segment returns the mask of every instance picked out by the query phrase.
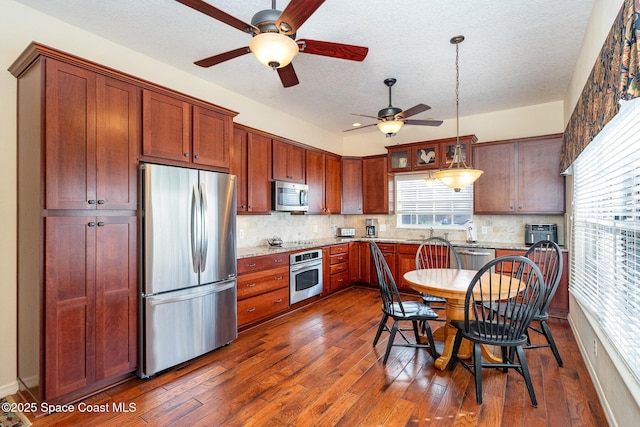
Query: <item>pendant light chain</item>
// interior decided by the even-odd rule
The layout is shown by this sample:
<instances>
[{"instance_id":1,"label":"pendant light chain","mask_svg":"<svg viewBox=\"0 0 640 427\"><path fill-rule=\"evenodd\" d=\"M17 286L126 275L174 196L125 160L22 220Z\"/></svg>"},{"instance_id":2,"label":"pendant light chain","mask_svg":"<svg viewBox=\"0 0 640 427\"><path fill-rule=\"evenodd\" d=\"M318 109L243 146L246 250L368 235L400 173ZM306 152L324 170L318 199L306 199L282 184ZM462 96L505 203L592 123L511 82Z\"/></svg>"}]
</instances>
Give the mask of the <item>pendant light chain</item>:
<instances>
[{"instance_id":1,"label":"pendant light chain","mask_svg":"<svg viewBox=\"0 0 640 427\"><path fill-rule=\"evenodd\" d=\"M456 86L455 90L456 98L456 145L459 145L459 43L456 43L456 59L455 63L456 71Z\"/></svg>"}]
</instances>

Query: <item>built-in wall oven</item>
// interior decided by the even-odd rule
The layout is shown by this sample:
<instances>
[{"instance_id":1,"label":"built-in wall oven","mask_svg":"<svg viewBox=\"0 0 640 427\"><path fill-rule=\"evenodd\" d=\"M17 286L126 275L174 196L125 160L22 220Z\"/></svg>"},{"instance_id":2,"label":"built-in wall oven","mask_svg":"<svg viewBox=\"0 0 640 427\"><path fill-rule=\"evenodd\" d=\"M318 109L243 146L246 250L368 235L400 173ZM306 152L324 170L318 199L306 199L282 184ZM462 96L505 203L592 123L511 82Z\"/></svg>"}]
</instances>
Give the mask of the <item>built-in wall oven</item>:
<instances>
[{"instance_id":1,"label":"built-in wall oven","mask_svg":"<svg viewBox=\"0 0 640 427\"><path fill-rule=\"evenodd\" d=\"M322 291L323 282L322 271L322 250L311 250L290 255L290 304L296 303L313 296L319 295Z\"/></svg>"}]
</instances>

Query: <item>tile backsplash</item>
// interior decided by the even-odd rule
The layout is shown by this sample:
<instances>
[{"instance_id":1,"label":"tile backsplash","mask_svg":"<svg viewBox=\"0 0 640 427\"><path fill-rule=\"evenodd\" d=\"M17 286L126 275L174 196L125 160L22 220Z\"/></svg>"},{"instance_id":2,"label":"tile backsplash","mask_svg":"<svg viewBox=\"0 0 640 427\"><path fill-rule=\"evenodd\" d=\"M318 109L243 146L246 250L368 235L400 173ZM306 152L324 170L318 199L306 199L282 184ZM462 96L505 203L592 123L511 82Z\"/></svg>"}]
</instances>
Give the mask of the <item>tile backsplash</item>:
<instances>
[{"instance_id":1,"label":"tile backsplash","mask_svg":"<svg viewBox=\"0 0 640 427\"><path fill-rule=\"evenodd\" d=\"M337 227L355 227L357 237L364 236L365 220L369 218L377 218L379 226L378 238L399 238L418 239L429 235L430 229L418 229L396 228L396 215L299 215L273 211L271 215L238 215L237 220L238 239L237 243L239 248L267 245L267 239L277 235L286 242L319 240L334 237ZM476 224L478 232L478 242L495 242L524 244L524 224L557 224L559 245L565 245L565 220L563 215L474 215L473 220ZM466 230L442 229L434 227L434 235L443 237L446 232L450 241L466 241ZM481 234L485 226L486 234Z\"/></svg>"}]
</instances>

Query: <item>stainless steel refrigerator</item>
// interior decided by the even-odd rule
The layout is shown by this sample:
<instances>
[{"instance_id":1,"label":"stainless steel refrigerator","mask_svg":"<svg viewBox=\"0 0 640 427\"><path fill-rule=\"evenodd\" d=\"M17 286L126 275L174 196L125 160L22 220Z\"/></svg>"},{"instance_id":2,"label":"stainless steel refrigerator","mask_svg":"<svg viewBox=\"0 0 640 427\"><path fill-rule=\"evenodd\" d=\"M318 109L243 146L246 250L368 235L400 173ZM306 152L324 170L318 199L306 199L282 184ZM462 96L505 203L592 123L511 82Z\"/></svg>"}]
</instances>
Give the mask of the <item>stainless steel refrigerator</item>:
<instances>
[{"instance_id":1,"label":"stainless steel refrigerator","mask_svg":"<svg viewBox=\"0 0 640 427\"><path fill-rule=\"evenodd\" d=\"M140 332L141 348L138 375L144 378L225 345L237 338L236 277L236 197L235 176L227 174L177 167L149 164L141 164L141 225Z\"/></svg>"}]
</instances>

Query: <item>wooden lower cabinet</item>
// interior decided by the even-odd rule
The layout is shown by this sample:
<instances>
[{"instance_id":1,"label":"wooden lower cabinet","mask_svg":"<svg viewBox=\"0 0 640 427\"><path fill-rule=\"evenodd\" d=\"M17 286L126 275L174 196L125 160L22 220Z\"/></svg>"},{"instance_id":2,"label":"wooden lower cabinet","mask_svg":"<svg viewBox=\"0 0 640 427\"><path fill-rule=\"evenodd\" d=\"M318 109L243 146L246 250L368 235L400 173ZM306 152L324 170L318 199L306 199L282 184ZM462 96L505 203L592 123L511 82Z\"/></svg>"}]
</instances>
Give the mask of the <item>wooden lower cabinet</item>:
<instances>
[{"instance_id":1,"label":"wooden lower cabinet","mask_svg":"<svg viewBox=\"0 0 640 427\"><path fill-rule=\"evenodd\" d=\"M45 293L46 304L43 324L44 350L44 399L49 402L65 401L90 392L109 379L120 377L134 371L136 367L137 343L137 281L136 258L136 217L104 217L59 216L45 218Z\"/></svg>"},{"instance_id":2,"label":"wooden lower cabinet","mask_svg":"<svg viewBox=\"0 0 640 427\"><path fill-rule=\"evenodd\" d=\"M280 253L279 254L251 257L238 260L237 299L238 327L243 328L262 320L289 309L289 253Z\"/></svg>"},{"instance_id":3,"label":"wooden lower cabinet","mask_svg":"<svg viewBox=\"0 0 640 427\"><path fill-rule=\"evenodd\" d=\"M415 244L397 244L397 270L396 283L399 289L406 290L411 290L411 288L407 282L403 278L404 274L408 272L416 269L415 258L419 245Z\"/></svg>"},{"instance_id":4,"label":"wooden lower cabinet","mask_svg":"<svg viewBox=\"0 0 640 427\"><path fill-rule=\"evenodd\" d=\"M397 277L396 260L396 243L384 243L376 242L388 266L392 276L398 283ZM369 252L370 278L369 283L378 285L378 282L375 264L374 264Z\"/></svg>"},{"instance_id":5,"label":"wooden lower cabinet","mask_svg":"<svg viewBox=\"0 0 640 427\"><path fill-rule=\"evenodd\" d=\"M565 318L568 316L569 308L568 274L568 251L562 251L563 263L563 269L560 281L556 292L550 304L548 312L550 316ZM496 257L499 257L509 255L516 255L525 256L526 251L522 250L504 249L496 249Z\"/></svg>"},{"instance_id":6,"label":"wooden lower cabinet","mask_svg":"<svg viewBox=\"0 0 640 427\"><path fill-rule=\"evenodd\" d=\"M329 251L330 258L329 263L329 273L330 291L333 292L345 287L350 283L349 278L349 243L330 246Z\"/></svg>"}]
</instances>

